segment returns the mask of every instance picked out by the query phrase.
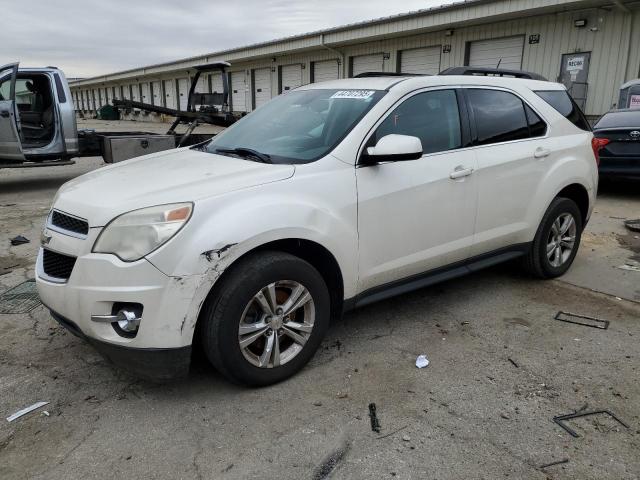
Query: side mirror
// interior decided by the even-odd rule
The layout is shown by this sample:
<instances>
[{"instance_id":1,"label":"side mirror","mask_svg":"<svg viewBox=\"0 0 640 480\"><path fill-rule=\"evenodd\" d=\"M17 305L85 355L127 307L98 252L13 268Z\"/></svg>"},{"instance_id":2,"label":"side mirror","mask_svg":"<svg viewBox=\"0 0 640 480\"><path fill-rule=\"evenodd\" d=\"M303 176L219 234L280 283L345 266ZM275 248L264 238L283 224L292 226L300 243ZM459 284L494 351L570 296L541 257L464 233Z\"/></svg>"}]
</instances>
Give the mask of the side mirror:
<instances>
[{"instance_id":1,"label":"side mirror","mask_svg":"<svg viewBox=\"0 0 640 480\"><path fill-rule=\"evenodd\" d=\"M415 160L422 157L423 151L421 140L417 137L405 135L394 134L390 134L381 138L374 147L368 147L362 157L362 163L369 164L393 161Z\"/></svg>"}]
</instances>

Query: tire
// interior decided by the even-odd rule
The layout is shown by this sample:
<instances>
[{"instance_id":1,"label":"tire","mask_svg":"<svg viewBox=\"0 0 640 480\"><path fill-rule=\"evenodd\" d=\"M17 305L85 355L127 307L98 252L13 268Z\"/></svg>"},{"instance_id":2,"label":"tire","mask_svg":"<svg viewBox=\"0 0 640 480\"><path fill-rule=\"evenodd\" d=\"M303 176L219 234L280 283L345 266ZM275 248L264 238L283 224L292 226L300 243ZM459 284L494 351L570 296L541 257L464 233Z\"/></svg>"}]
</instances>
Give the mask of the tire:
<instances>
[{"instance_id":1,"label":"tire","mask_svg":"<svg viewBox=\"0 0 640 480\"><path fill-rule=\"evenodd\" d=\"M322 277L311 264L290 254L274 251L262 251L248 256L231 267L221 284L213 289L204 305L202 321L201 338L205 354L214 367L230 381L249 386L265 386L279 382L295 374L309 361L319 347L328 327L330 319L330 299L327 287ZM286 308L288 299L294 307L289 314L282 312L278 314L273 306L274 300L279 309ZM311 300L296 308L296 304L307 299L307 293ZM243 348L240 341L250 342ZM295 303L291 296L299 299ZM276 358L276 344L279 352Z\"/></svg>"},{"instance_id":2,"label":"tire","mask_svg":"<svg viewBox=\"0 0 640 480\"><path fill-rule=\"evenodd\" d=\"M572 199L557 197L553 201L543 216L529 251L524 257L524 268L531 274L539 278L548 279L561 276L569 269L579 248L583 225L581 213L577 205ZM573 220L575 228L569 226L566 234L562 238L560 253L558 256L557 240L560 236L556 234L557 230L553 230L555 221L560 221L560 226L565 226L564 221L570 216ZM562 246L571 243L565 239L573 237L571 251L565 251ZM546 250L552 246L552 241L557 246L549 255Z\"/></svg>"}]
</instances>

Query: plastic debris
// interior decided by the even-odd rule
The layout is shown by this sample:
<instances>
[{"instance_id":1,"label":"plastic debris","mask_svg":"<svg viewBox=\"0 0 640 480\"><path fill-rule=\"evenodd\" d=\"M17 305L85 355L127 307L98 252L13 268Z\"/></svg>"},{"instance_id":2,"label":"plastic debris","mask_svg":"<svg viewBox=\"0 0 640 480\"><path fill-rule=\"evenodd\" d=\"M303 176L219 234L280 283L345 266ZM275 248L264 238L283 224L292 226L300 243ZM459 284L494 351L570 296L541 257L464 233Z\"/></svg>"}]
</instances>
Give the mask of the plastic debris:
<instances>
[{"instance_id":1,"label":"plastic debris","mask_svg":"<svg viewBox=\"0 0 640 480\"><path fill-rule=\"evenodd\" d=\"M426 356L426 355L421 354L423 355L419 355L416 360L416 367L419 368L423 368L428 366L430 362L429 361Z\"/></svg>"},{"instance_id":2,"label":"plastic debris","mask_svg":"<svg viewBox=\"0 0 640 480\"><path fill-rule=\"evenodd\" d=\"M18 235L10 240L12 246L15 246L23 244L30 243L30 240L25 237L21 235Z\"/></svg>"},{"instance_id":3,"label":"plastic debris","mask_svg":"<svg viewBox=\"0 0 640 480\"><path fill-rule=\"evenodd\" d=\"M21 410L6 418L7 422L11 422L39 408L40 408L50 403L48 402L38 402L34 404Z\"/></svg>"}]
</instances>

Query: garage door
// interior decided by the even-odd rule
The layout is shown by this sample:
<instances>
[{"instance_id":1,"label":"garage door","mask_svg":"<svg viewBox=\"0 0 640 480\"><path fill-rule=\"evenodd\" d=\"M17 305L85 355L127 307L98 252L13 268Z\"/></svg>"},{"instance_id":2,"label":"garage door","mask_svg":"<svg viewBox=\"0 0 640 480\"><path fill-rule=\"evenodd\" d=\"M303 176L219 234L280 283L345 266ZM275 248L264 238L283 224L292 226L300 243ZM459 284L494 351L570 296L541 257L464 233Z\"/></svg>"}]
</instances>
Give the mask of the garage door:
<instances>
[{"instance_id":1,"label":"garage door","mask_svg":"<svg viewBox=\"0 0 640 480\"><path fill-rule=\"evenodd\" d=\"M149 104L151 103L151 101L150 84L147 82L145 82L141 84L141 91L142 93L141 102Z\"/></svg>"},{"instance_id":2,"label":"garage door","mask_svg":"<svg viewBox=\"0 0 640 480\"><path fill-rule=\"evenodd\" d=\"M292 90L302 85L302 64L296 64L294 65L290 65L282 66L280 70L281 77L280 80L281 92Z\"/></svg>"},{"instance_id":3,"label":"garage door","mask_svg":"<svg viewBox=\"0 0 640 480\"><path fill-rule=\"evenodd\" d=\"M426 74L434 75L439 73L440 69L440 46L436 47L419 48L400 51L400 73Z\"/></svg>"},{"instance_id":4,"label":"garage door","mask_svg":"<svg viewBox=\"0 0 640 480\"><path fill-rule=\"evenodd\" d=\"M352 63L351 76L354 77L360 73L369 72L379 72L384 71L384 62L382 54L374 54L372 55L368 55L358 56L352 57Z\"/></svg>"},{"instance_id":5,"label":"garage door","mask_svg":"<svg viewBox=\"0 0 640 480\"><path fill-rule=\"evenodd\" d=\"M261 69L257 69L253 70L253 104L254 108L257 108L269 101L271 98L271 72L270 68L265 68Z\"/></svg>"},{"instance_id":6,"label":"garage door","mask_svg":"<svg viewBox=\"0 0 640 480\"><path fill-rule=\"evenodd\" d=\"M174 109L176 108L175 89L174 80L165 80L164 83L165 103L165 107Z\"/></svg>"},{"instance_id":7,"label":"garage door","mask_svg":"<svg viewBox=\"0 0 640 480\"><path fill-rule=\"evenodd\" d=\"M232 111L239 112L247 112L246 101L246 75L244 71L231 73L231 95Z\"/></svg>"},{"instance_id":8,"label":"garage door","mask_svg":"<svg viewBox=\"0 0 640 480\"><path fill-rule=\"evenodd\" d=\"M217 93L222 94L223 92L223 83L222 74L218 73L215 73L210 75L211 89L211 93Z\"/></svg>"},{"instance_id":9,"label":"garage door","mask_svg":"<svg viewBox=\"0 0 640 480\"><path fill-rule=\"evenodd\" d=\"M187 111L188 95L190 83L188 78L179 78L178 81L178 86L179 110L183 111Z\"/></svg>"},{"instance_id":10,"label":"garage door","mask_svg":"<svg viewBox=\"0 0 640 480\"><path fill-rule=\"evenodd\" d=\"M162 99L161 82L157 81L153 82L151 82L151 90L152 88L151 96L153 105L162 106Z\"/></svg>"},{"instance_id":11,"label":"garage door","mask_svg":"<svg viewBox=\"0 0 640 480\"><path fill-rule=\"evenodd\" d=\"M312 65L312 78L314 83L338 79L339 77L339 68L337 60L330 60L328 61L314 62Z\"/></svg>"},{"instance_id":12,"label":"garage door","mask_svg":"<svg viewBox=\"0 0 640 480\"><path fill-rule=\"evenodd\" d=\"M489 40L475 41L470 43L469 52L469 60L468 65L471 66L496 68L498 67L506 69L521 69L524 41L524 36L518 36Z\"/></svg>"}]
</instances>

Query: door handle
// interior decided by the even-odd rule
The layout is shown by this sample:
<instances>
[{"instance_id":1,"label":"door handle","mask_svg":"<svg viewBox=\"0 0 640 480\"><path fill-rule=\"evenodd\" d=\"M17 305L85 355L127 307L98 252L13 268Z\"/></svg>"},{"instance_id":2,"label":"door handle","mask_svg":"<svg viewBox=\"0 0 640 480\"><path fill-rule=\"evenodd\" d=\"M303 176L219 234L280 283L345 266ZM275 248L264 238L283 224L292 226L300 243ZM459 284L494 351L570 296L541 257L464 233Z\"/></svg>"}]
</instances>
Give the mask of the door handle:
<instances>
[{"instance_id":1,"label":"door handle","mask_svg":"<svg viewBox=\"0 0 640 480\"><path fill-rule=\"evenodd\" d=\"M473 168L465 168L464 166L458 165L460 166L455 167L454 171L450 173L450 178L453 179L457 179L462 178L468 176L472 174L474 170Z\"/></svg>"},{"instance_id":2,"label":"door handle","mask_svg":"<svg viewBox=\"0 0 640 480\"><path fill-rule=\"evenodd\" d=\"M534 151L534 158L544 158L548 156L551 152L550 150L539 147Z\"/></svg>"},{"instance_id":3,"label":"door handle","mask_svg":"<svg viewBox=\"0 0 640 480\"><path fill-rule=\"evenodd\" d=\"M0 112L0 116L4 117L5 118L9 118L10 116L10 112L8 110L4 110Z\"/></svg>"}]
</instances>

